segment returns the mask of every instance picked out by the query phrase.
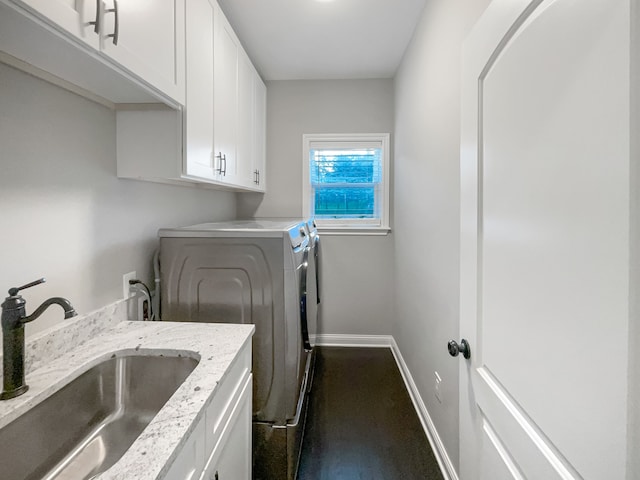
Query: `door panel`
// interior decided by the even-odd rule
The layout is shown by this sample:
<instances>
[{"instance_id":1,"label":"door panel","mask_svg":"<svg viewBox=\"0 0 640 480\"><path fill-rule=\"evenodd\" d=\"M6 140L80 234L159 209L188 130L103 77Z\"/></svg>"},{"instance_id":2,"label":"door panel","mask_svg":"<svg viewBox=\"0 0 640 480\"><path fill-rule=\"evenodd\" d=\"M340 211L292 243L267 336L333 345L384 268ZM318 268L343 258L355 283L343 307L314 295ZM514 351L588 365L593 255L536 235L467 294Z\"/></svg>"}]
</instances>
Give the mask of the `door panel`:
<instances>
[{"instance_id":1,"label":"door panel","mask_svg":"<svg viewBox=\"0 0 640 480\"><path fill-rule=\"evenodd\" d=\"M481 474L481 478L506 479L525 480L525 478L509 453L503 442L499 437L486 418L483 418L482 424L483 436L482 444L485 448L482 453L481 458L482 460L480 470Z\"/></svg>"},{"instance_id":2,"label":"door panel","mask_svg":"<svg viewBox=\"0 0 640 480\"><path fill-rule=\"evenodd\" d=\"M258 74L254 70L254 114L253 137L253 166L258 173L257 184L253 186L256 187L261 191L266 191L266 113L267 88Z\"/></svg>"},{"instance_id":3,"label":"door panel","mask_svg":"<svg viewBox=\"0 0 640 480\"><path fill-rule=\"evenodd\" d=\"M214 47L214 147L216 155L222 153L226 160L216 166L223 170L220 175L231 183L237 182L236 163L237 154L236 147L238 140L238 76L240 43L220 8L216 6L215 10Z\"/></svg>"},{"instance_id":4,"label":"door panel","mask_svg":"<svg viewBox=\"0 0 640 480\"><path fill-rule=\"evenodd\" d=\"M238 68L238 117L236 171L237 180L242 185L251 188L255 186L254 181L254 164L253 159L255 154L254 149L253 137L254 133L254 113L255 107L254 76L255 74L253 66L249 58L244 52L239 49Z\"/></svg>"},{"instance_id":5,"label":"door panel","mask_svg":"<svg viewBox=\"0 0 640 480\"><path fill-rule=\"evenodd\" d=\"M187 175L208 179L214 179L213 126L213 115L214 107L213 103L214 23L214 10L208 0L193 0L186 3L186 76L185 147L184 170Z\"/></svg>"},{"instance_id":6,"label":"door panel","mask_svg":"<svg viewBox=\"0 0 640 480\"><path fill-rule=\"evenodd\" d=\"M462 164L461 333L472 342L472 364L462 369L463 393L461 400L461 436L470 438L461 442L461 478L477 478L478 468L484 478L624 478L626 443L626 376L629 275L629 0L495 1L491 4L465 45Z\"/></svg>"}]
</instances>

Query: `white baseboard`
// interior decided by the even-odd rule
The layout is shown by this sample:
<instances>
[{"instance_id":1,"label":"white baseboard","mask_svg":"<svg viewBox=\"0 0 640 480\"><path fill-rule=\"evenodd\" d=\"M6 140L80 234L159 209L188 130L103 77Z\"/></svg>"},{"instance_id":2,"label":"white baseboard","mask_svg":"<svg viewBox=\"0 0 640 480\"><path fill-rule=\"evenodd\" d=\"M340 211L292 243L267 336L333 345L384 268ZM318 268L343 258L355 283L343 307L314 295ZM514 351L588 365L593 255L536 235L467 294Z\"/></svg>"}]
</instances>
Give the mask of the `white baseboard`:
<instances>
[{"instance_id":1,"label":"white baseboard","mask_svg":"<svg viewBox=\"0 0 640 480\"><path fill-rule=\"evenodd\" d=\"M323 346L362 347L385 347L391 349L419 418L445 480L459 480L456 470L447 453L443 443L438 434L434 424L421 397L411 374L404 360L397 344L392 336L379 335L348 335L324 334L316 336L316 345Z\"/></svg>"},{"instance_id":2,"label":"white baseboard","mask_svg":"<svg viewBox=\"0 0 640 480\"><path fill-rule=\"evenodd\" d=\"M392 344L391 348L410 395L424 429L437 461L445 480L459 480L456 470L449 456L424 403L411 374L404 360L397 344L392 336Z\"/></svg>"},{"instance_id":3,"label":"white baseboard","mask_svg":"<svg viewBox=\"0 0 640 480\"><path fill-rule=\"evenodd\" d=\"M384 347L391 348L394 341L392 336L378 335L351 335L329 334L318 334L315 339L316 345L323 346L359 347Z\"/></svg>"}]
</instances>

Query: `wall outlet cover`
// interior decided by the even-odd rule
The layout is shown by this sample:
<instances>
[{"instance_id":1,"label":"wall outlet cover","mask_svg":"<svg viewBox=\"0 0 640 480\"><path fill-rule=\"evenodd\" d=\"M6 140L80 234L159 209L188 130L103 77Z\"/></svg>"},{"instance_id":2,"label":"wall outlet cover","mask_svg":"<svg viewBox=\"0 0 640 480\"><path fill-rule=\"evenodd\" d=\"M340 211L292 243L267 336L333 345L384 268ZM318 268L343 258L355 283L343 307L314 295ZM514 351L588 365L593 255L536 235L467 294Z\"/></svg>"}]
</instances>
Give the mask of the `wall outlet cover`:
<instances>
[{"instance_id":1,"label":"wall outlet cover","mask_svg":"<svg viewBox=\"0 0 640 480\"><path fill-rule=\"evenodd\" d=\"M437 400L441 403L442 403L442 399L441 394L440 387L442 380L437 371L433 373L435 373L435 395Z\"/></svg>"},{"instance_id":2,"label":"wall outlet cover","mask_svg":"<svg viewBox=\"0 0 640 480\"><path fill-rule=\"evenodd\" d=\"M135 271L133 271L123 275L123 299L127 299L133 296L133 293L132 293L130 288L129 281L130 280L136 279L137 275Z\"/></svg>"}]
</instances>

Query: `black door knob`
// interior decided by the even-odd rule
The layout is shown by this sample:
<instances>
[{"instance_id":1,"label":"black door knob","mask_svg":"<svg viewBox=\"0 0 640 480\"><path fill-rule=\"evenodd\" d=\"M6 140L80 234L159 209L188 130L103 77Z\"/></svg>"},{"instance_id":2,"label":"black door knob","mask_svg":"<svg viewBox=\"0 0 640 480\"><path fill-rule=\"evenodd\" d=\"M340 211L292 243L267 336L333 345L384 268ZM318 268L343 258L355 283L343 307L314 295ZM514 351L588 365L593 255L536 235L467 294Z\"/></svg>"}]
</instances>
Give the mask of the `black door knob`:
<instances>
[{"instance_id":1,"label":"black door knob","mask_svg":"<svg viewBox=\"0 0 640 480\"><path fill-rule=\"evenodd\" d=\"M452 340L448 342L448 351L451 356L455 357L462 353L465 359L469 359L471 356L471 352L469 344L466 339L462 339L459 345L456 341Z\"/></svg>"}]
</instances>

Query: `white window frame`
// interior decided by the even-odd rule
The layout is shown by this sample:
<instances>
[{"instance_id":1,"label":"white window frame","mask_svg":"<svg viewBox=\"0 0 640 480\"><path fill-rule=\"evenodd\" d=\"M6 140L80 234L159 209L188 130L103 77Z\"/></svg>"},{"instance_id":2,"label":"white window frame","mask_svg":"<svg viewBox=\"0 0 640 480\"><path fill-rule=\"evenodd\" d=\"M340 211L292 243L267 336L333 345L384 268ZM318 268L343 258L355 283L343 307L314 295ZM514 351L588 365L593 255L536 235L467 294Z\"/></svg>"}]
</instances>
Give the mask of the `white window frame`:
<instances>
[{"instance_id":1,"label":"white window frame","mask_svg":"<svg viewBox=\"0 0 640 480\"><path fill-rule=\"evenodd\" d=\"M354 148L373 147L382 149L382 180L376 201L381 203L379 210L381 218L369 219L316 219L316 223L320 232L339 234L385 234L390 231L389 222L390 200L389 177L389 155L390 133L372 133L368 134L303 134L303 183L302 194L303 216L308 217L314 216L311 210L313 190L311 186L310 171L310 151L314 148Z\"/></svg>"}]
</instances>

